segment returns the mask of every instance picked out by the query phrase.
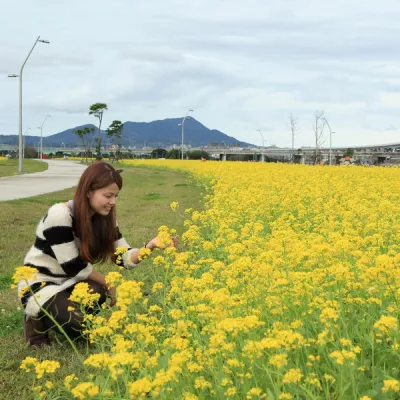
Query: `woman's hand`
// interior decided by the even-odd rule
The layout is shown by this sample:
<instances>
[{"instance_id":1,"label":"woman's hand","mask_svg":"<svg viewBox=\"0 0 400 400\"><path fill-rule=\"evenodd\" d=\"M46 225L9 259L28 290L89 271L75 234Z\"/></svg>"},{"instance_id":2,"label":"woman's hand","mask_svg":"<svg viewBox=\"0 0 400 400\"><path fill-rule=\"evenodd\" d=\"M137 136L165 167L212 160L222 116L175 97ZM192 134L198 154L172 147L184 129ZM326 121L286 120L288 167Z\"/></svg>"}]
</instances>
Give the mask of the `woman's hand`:
<instances>
[{"instance_id":1,"label":"woman's hand","mask_svg":"<svg viewBox=\"0 0 400 400\"><path fill-rule=\"evenodd\" d=\"M178 236L176 235L177 236L172 236L170 237L171 241L171 243L166 245L165 243L160 243L160 241L158 237L153 238L150 242L147 243L146 248L148 248L151 250L155 249L156 248L163 250L167 247L175 247L175 249L178 245Z\"/></svg>"},{"instance_id":2,"label":"woman's hand","mask_svg":"<svg viewBox=\"0 0 400 400\"><path fill-rule=\"evenodd\" d=\"M111 299L110 304L111 307L115 305L117 301L116 296L116 291L115 287L108 287L107 289L107 293L110 298Z\"/></svg>"}]
</instances>

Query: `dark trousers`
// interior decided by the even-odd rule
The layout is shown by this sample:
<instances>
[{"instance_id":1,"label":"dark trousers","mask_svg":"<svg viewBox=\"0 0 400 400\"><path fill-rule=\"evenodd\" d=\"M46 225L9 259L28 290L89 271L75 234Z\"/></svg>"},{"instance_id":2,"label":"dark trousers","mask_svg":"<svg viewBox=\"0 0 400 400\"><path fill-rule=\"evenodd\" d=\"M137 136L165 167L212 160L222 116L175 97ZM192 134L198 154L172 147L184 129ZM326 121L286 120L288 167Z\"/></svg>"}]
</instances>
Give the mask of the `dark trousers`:
<instances>
[{"instance_id":1,"label":"dark trousers","mask_svg":"<svg viewBox=\"0 0 400 400\"><path fill-rule=\"evenodd\" d=\"M83 324L84 320L84 315L80 309L80 305L69 300L69 298L75 286L71 286L70 288L58 293L46 302L43 307L65 331L71 339L76 339L80 337L84 328ZM84 282L88 283L93 292L91 293L99 293L100 296L94 308L87 308L84 312L93 314L99 311L99 307L107 300L107 291L104 286L92 280L84 280ZM51 319L42 311L38 317L46 330L57 327ZM73 307L74 311L68 311L68 307Z\"/></svg>"}]
</instances>

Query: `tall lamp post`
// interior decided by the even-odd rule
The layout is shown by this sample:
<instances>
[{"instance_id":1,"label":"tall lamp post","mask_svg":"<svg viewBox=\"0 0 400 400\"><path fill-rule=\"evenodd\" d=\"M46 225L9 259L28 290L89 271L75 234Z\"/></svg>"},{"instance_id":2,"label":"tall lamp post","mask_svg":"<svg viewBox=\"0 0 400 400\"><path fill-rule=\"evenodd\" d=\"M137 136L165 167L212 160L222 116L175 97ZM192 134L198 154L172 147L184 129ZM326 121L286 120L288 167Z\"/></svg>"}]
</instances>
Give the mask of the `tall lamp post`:
<instances>
[{"instance_id":1,"label":"tall lamp post","mask_svg":"<svg viewBox=\"0 0 400 400\"><path fill-rule=\"evenodd\" d=\"M47 114L41 126L37 128L41 130L40 147L40 161L43 161L43 139L42 132L43 126L47 119L48 118L52 116L48 114Z\"/></svg>"},{"instance_id":2,"label":"tall lamp post","mask_svg":"<svg viewBox=\"0 0 400 400\"><path fill-rule=\"evenodd\" d=\"M331 128L326 118L324 116L323 118L329 129L330 133L330 141L329 158L329 165L332 165L332 133L335 133L333 132L332 132Z\"/></svg>"},{"instance_id":3,"label":"tall lamp post","mask_svg":"<svg viewBox=\"0 0 400 400\"><path fill-rule=\"evenodd\" d=\"M8 75L8 77L19 77L19 170L18 168L19 173L23 173L23 166L22 162L23 154L23 149L22 126L22 76L24 67L31 54L35 47L38 42L49 44L50 42L46 40L40 40L40 36L39 35L33 46L21 67L20 73L19 75L13 74Z\"/></svg>"},{"instance_id":4,"label":"tall lamp post","mask_svg":"<svg viewBox=\"0 0 400 400\"><path fill-rule=\"evenodd\" d=\"M23 143L22 148L23 148L22 155L23 160L25 157L25 151L26 141L26 137L28 132L31 128L28 127L25 132L23 136L23 140L22 143Z\"/></svg>"},{"instance_id":5,"label":"tall lamp post","mask_svg":"<svg viewBox=\"0 0 400 400\"><path fill-rule=\"evenodd\" d=\"M195 111L192 109L188 109L186 116L183 119L181 124L178 125L181 126L182 130L182 138L181 151L181 155L182 161L184 158L183 150L184 148L184 123L186 119L190 118L189 115L189 113Z\"/></svg>"},{"instance_id":6,"label":"tall lamp post","mask_svg":"<svg viewBox=\"0 0 400 400\"><path fill-rule=\"evenodd\" d=\"M262 155L261 156L263 162L263 158L264 154L263 151L265 146L265 142L264 138L260 129L258 130L257 130L260 134L262 138L262 146L261 151Z\"/></svg>"}]
</instances>

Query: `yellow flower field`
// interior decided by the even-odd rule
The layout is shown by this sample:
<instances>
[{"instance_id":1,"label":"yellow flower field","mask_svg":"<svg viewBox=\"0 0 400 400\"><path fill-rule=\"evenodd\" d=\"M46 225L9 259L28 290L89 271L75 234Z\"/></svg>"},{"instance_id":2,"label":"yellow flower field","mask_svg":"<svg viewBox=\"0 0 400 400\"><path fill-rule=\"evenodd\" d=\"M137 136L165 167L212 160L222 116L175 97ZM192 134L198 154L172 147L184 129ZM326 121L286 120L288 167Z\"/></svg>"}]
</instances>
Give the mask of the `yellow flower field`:
<instances>
[{"instance_id":1,"label":"yellow flower field","mask_svg":"<svg viewBox=\"0 0 400 400\"><path fill-rule=\"evenodd\" d=\"M61 398L136 399L154 398L165 399L394 399L400 394L400 345L399 324L400 278L400 169L349 167L316 167L276 164L154 160L123 162L140 166L178 168L190 172L191 179L205 186L205 210L180 210L178 198L170 208L186 220L181 250L168 249L153 256L154 269L158 276L149 295L142 294L142 283L124 279L124 271L110 273L107 279L117 285L117 305L87 319L87 332L97 351L85 358L86 376L69 375L63 383L49 381L52 369L41 367L37 360L24 361L23 366L32 365L36 371L37 396L50 399L56 392ZM160 236L167 237L171 227L160 227Z\"/></svg>"}]
</instances>

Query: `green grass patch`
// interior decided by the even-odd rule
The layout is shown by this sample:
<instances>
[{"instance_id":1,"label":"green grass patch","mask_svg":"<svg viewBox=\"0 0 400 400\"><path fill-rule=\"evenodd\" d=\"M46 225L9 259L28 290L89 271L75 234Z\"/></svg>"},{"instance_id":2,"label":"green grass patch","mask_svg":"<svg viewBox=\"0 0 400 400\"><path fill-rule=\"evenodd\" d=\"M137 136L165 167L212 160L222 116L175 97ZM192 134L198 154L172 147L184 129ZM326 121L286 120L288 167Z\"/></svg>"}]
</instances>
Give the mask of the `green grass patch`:
<instances>
[{"instance_id":1,"label":"green grass patch","mask_svg":"<svg viewBox=\"0 0 400 400\"><path fill-rule=\"evenodd\" d=\"M19 369L20 362L28 355L42 359L52 359L60 361L62 368L55 374L54 379L73 373L79 374L81 365L65 341L56 342L48 349L38 351L28 347L23 339L22 328L22 313L16 291L9 289L14 268L23 264L24 256L34 242L36 225L52 204L73 198L74 189L67 189L62 191L24 199L2 202L0 209L0 261L0 308L5 310L0 320L2 328L0 346L0 399L32 399L31 382L25 373ZM118 200L117 211L118 222L122 233L131 246L140 247L157 235L158 226L165 225L177 229L179 235L184 231L184 218L170 210L170 202L179 201L181 211L190 207L199 209L202 205L201 193L202 188L191 184L185 186L189 175L183 173L162 169L130 167L122 164L124 185ZM143 261L136 269L123 272L126 278L141 280L145 283L143 292L149 294L151 302L151 286L158 278L158 267L152 266L151 259ZM116 266L109 264L95 267L105 273L111 270L118 271ZM86 350L83 346L81 350L84 355ZM156 192L153 186L157 186Z\"/></svg>"},{"instance_id":2,"label":"green grass patch","mask_svg":"<svg viewBox=\"0 0 400 400\"><path fill-rule=\"evenodd\" d=\"M6 289L10 288L10 286L12 283L12 275L11 273L7 273L5 274L0 274L0 290Z\"/></svg>"},{"instance_id":3,"label":"green grass patch","mask_svg":"<svg viewBox=\"0 0 400 400\"><path fill-rule=\"evenodd\" d=\"M0 311L0 337L4 338L12 334L13 332L18 331L18 332L22 331L22 323L23 311L22 310L13 312L9 313Z\"/></svg>"},{"instance_id":4,"label":"green grass patch","mask_svg":"<svg viewBox=\"0 0 400 400\"><path fill-rule=\"evenodd\" d=\"M143 198L146 200L157 200L161 198L161 195L159 193L151 192L150 193L146 193Z\"/></svg>"},{"instance_id":5,"label":"green grass patch","mask_svg":"<svg viewBox=\"0 0 400 400\"><path fill-rule=\"evenodd\" d=\"M0 177L11 176L18 175L18 159L9 159L11 160L0 161ZM43 162L35 160L27 159L23 159L23 173L33 173L42 171L47 170L48 166L47 162Z\"/></svg>"}]
</instances>

